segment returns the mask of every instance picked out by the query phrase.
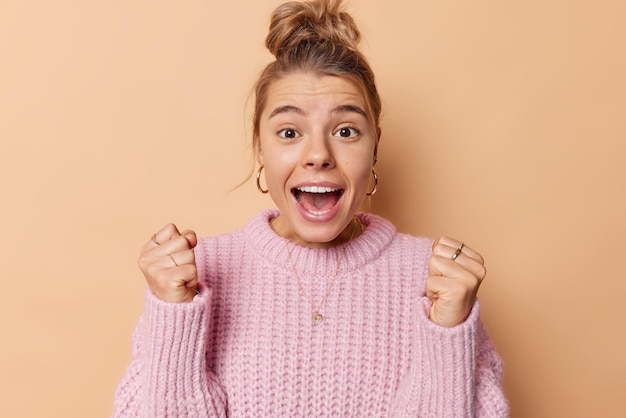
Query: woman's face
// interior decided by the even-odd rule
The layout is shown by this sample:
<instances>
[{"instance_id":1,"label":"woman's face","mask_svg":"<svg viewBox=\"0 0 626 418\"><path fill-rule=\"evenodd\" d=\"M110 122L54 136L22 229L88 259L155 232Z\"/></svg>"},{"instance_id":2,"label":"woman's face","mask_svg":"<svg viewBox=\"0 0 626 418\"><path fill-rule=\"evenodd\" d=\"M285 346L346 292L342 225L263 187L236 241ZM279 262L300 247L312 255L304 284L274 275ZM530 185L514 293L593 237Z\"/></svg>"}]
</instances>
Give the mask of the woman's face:
<instances>
[{"instance_id":1,"label":"woman's face","mask_svg":"<svg viewBox=\"0 0 626 418\"><path fill-rule=\"evenodd\" d=\"M302 245L313 247L331 246L346 239L339 236L350 222L368 190L378 137L377 130L370 125L366 112L366 102L357 87L349 81L340 77L318 75L306 73L294 73L271 84L267 92L266 105L260 119L257 158L259 163L263 164L267 188L280 213L272 224L277 233Z\"/></svg>"}]
</instances>

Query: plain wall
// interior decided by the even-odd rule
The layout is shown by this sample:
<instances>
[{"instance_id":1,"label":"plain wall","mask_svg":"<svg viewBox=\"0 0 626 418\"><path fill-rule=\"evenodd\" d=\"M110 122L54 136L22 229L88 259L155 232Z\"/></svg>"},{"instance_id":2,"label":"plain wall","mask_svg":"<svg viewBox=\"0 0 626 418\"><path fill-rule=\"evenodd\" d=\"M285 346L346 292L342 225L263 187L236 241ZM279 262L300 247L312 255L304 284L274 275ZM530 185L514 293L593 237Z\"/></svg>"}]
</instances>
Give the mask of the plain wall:
<instances>
[{"instance_id":1,"label":"plain wall","mask_svg":"<svg viewBox=\"0 0 626 418\"><path fill-rule=\"evenodd\" d=\"M245 112L248 94L258 72L270 58L263 45L270 13L280 1L59 1L5 0L0 5L0 179L1 183L0 302L0 417L103 417L111 414L114 390L130 358L130 335L143 306L144 280L136 265L137 252L154 231L170 220L204 235L233 231L272 202L257 192L252 180L230 192L249 172L249 112ZM626 46L625 1L492 1L452 2L353 0L348 4L364 35L363 47L375 70L384 103L383 134L377 167L380 178L379 192L371 201L371 210L392 220L402 232L428 236L453 235L481 251L487 260L488 276L480 291L484 321L505 363L505 388L515 417L624 417L626 285L624 267L626 240Z\"/></svg>"}]
</instances>

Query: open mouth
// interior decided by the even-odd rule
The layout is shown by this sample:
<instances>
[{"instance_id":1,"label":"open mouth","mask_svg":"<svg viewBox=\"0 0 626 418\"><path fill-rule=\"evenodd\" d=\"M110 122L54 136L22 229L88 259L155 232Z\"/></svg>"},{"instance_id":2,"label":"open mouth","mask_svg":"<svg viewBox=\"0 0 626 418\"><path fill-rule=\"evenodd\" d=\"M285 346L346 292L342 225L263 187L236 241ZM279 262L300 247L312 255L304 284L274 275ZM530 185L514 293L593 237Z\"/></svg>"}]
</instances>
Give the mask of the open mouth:
<instances>
[{"instance_id":1,"label":"open mouth","mask_svg":"<svg viewBox=\"0 0 626 418\"><path fill-rule=\"evenodd\" d=\"M341 197L344 191L343 189L337 189L329 187L317 186L304 186L290 190L298 202L305 210L314 215L323 215L332 209L337 203Z\"/></svg>"}]
</instances>

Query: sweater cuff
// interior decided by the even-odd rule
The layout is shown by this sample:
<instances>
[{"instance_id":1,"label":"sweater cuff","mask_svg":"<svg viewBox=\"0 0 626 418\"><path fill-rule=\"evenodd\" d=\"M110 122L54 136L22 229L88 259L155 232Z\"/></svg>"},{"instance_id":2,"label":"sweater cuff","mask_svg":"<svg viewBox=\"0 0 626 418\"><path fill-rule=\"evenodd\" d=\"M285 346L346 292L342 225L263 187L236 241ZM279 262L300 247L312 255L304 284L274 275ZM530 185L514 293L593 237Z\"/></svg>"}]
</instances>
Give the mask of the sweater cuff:
<instances>
[{"instance_id":1,"label":"sweater cuff","mask_svg":"<svg viewBox=\"0 0 626 418\"><path fill-rule=\"evenodd\" d=\"M456 411L470 411L473 407L476 354L476 338L479 321L480 304L476 301L467 319L462 323L453 327L443 327L433 322L428 318L432 302L425 296L417 313L417 319L418 323L416 339L416 353L422 356L421 364L414 364L422 375L433 384L433 393L438 395L434 397L427 397L423 399L443 399L453 404L446 407ZM439 409L434 405L429 405L428 409L434 408Z\"/></svg>"},{"instance_id":2,"label":"sweater cuff","mask_svg":"<svg viewBox=\"0 0 626 418\"><path fill-rule=\"evenodd\" d=\"M448 338L458 336L470 336L473 344L475 337L479 321L480 303L476 300L466 320L458 325L451 327L444 327L432 321L429 317L432 304L431 300L424 296L421 301L421 306L417 313L418 329L422 331L422 334L431 338Z\"/></svg>"},{"instance_id":3,"label":"sweater cuff","mask_svg":"<svg viewBox=\"0 0 626 418\"><path fill-rule=\"evenodd\" d=\"M148 289L146 293L145 322L143 331L145 344L146 372L145 377L147 381L142 385L148 393L148 399L162 400L166 403L172 402L176 403L175 396L193 397L200 387L205 386L206 372L206 360L205 355L208 302L210 290L201 284L198 288L199 292L190 303L173 303L160 300Z\"/></svg>"}]
</instances>

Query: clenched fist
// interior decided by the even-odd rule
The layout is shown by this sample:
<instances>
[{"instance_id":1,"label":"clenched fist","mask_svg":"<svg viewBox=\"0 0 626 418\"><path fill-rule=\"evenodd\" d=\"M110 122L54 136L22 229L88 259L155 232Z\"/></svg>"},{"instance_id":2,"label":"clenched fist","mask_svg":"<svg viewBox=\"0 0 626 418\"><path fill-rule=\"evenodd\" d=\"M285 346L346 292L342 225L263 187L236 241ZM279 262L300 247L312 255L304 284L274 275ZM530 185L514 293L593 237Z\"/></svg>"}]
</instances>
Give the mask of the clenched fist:
<instances>
[{"instance_id":1,"label":"clenched fist","mask_svg":"<svg viewBox=\"0 0 626 418\"><path fill-rule=\"evenodd\" d=\"M197 272L193 248L197 245L197 238L194 231L186 230L181 233L174 224L169 224L153 235L151 239L141 249L138 263L153 294L162 300L170 302L191 302L195 296L198 283Z\"/></svg>"},{"instance_id":2,"label":"clenched fist","mask_svg":"<svg viewBox=\"0 0 626 418\"><path fill-rule=\"evenodd\" d=\"M446 327L452 327L461 323L466 320L474 304L479 287L486 274L483 258L480 254L460 242L448 237L443 237L433 242L433 254L429 261L429 275L426 282L426 295L432 302L429 318L433 322Z\"/></svg>"}]
</instances>

